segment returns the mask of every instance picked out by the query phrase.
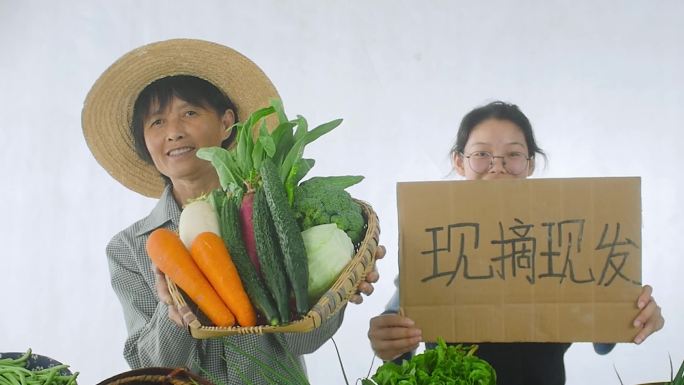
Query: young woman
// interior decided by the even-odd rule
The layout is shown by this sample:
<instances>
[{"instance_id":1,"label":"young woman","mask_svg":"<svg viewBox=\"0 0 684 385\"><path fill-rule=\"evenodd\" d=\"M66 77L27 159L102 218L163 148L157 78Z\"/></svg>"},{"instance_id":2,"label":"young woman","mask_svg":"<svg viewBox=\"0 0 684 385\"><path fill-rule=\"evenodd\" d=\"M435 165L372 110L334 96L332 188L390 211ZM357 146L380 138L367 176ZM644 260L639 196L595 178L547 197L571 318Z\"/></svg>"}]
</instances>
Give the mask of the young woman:
<instances>
[{"instance_id":1,"label":"young woman","mask_svg":"<svg viewBox=\"0 0 684 385\"><path fill-rule=\"evenodd\" d=\"M224 384L242 384L244 379L257 383L265 383L260 367L225 345L226 339L276 368L278 363L290 366L294 355L298 368L304 369L302 355L313 352L331 337L340 326L344 315L341 311L312 332L277 335L240 335L222 339L196 340L191 337L180 315L187 313L173 306L163 276L153 265L144 248L150 233L159 228L177 229L183 204L220 186L217 175L210 163L196 157L196 150L202 147L231 145L234 135L229 128L239 119L268 104L270 98L279 96L271 82L255 64L230 48L198 40L170 40L144 46L126 54L101 75L86 98L83 114L84 134L91 150L98 161L115 179L136 192L160 199L151 213L114 236L106 249L113 287L122 305L128 333L123 355L132 368L151 367L188 367L197 372L204 370L211 379ZM374 272L360 288L361 293L370 294L379 275ZM377 257L383 257L384 249L380 246ZM362 302L359 294L352 302Z\"/></svg>"},{"instance_id":2,"label":"young woman","mask_svg":"<svg viewBox=\"0 0 684 385\"><path fill-rule=\"evenodd\" d=\"M450 152L455 171L467 180L524 179L533 174L537 155L545 156L535 140L530 122L517 106L501 102L494 102L470 111L463 119L458 130L456 142ZM480 343L477 355L491 363L497 373L497 383L507 385L561 385L565 383L563 357L570 344L554 343ZM412 320L399 314L399 294L398 289L382 315L371 319L368 335L371 345L377 356L386 361L408 358L422 340L421 331ZM635 303L640 310L633 323L638 332L633 342L640 343L652 333L662 328L665 323L660 309L651 295L652 287L645 285ZM608 353L614 345L595 344L595 350L600 353ZM431 348L433 344L427 344L427 348Z\"/></svg>"}]
</instances>

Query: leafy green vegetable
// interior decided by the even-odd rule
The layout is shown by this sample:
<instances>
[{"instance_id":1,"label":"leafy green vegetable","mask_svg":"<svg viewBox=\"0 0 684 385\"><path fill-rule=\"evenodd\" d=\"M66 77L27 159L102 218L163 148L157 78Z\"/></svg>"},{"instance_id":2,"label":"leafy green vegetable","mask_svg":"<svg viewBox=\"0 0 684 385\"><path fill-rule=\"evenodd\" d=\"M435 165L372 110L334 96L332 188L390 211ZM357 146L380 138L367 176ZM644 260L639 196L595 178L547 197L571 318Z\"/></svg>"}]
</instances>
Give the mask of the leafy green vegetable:
<instances>
[{"instance_id":1,"label":"leafy green vegetable","mask_svg":"<svg viewBox=\"0 0 684 385\"><path fill-rule=\"evenodd\" d=\"M343 189L357 183L362 180L363 176L336 176L334 177L315 177L301 183L295 190L293 206L296 218L301 229L304 230L320 224L335 223L338 228L346 232L354 244L358 244L362 240L365 222L360 205L354 201L349 193Z\"/></svg>"},{"instance_id":2,"label":"leafy green vegetable","mask_svg":"<svg viewBox=\"0 0 684 385\"><path fill-rule=\"evenodd\" d=\"M293 166L302 158L305 144L305 138L301 138L294 143L285 157L280 168L280 179L284 184ZM289 186L284 186L287 188Z\"/></svg>"},{"instance_id":3,"label":"leafy green vegetable","mask_svg":"<svg viewBox=\"0 0 684 385\"><path fill-rule=\"evenodd\" d=\"M280 124L287 122L288 120L283 108L282 101L279 99L275 99L275 98L270 100L271 105L274 109L275 110Z\"/></svg>"},{"instance_id":4,"label":"leafy green vegetable","mask_svg":"<svg viewBox=\"0 0 684 385\"><path fill-rule=\"evenodd\" d=\"M337 119L330 122L322 124L313 129L306 134L306 144L310 143L318 138L323 135L329 132L341 124L343 120L341 119Z\"/></svg>"},{"instance_id":5,"label":"leafy green vegetable","mask_svg":"<svg viewBox=\"0 0 684 385\"><path fill-rule=\"evenodd\" d=\"M202 148L197 151L198 158L210 161L217 171L222 189L238 199L248 192L253 191L261 183L259 171L264 160L270 158L277 167L279 176L287 191L290 205L293 201L295 187L314 165L313 159L302 159L305 146L338 126L343 119L337 119L320 125L309 131L307 120L299 115L294 120L288 120L280 100L272 99L269 106L255 111L245 121L236 123L232 128L236 131L235 146L228 150L218 147ZM273 115L277 117L278 125L271 133L267 130L266 119Z\"/></svg>"},{"instance_id":6,"label":"leafy green vegetable","mask_svg":"<svg viewBox=\"0 0 684 385\"><path fill-rule=\"evenodd\" d=\"M448 345L440 337L437 347L415 356L399 365L392 362L388 362L379 367L372 379L378 385L425 385L434 384L457 385L496 385L496 373L490 364L474 355L477 345L466 348L461 345ZM363 384L370 385L370 381Z\"/></svg>"},{"instance_id":7,"label":"leafy green vegetable","mask_svg":"<svg viewBox=\"0 0 684 385\"><path fill-rule=\"evenodd\" d=\"M278 164L282 164L285 157L291 148L295 141L292 129L297 126L295 122L283 122L285 123L280 123L278 127L273 131L271 135L273 138L276 148L275 154L273 156L274 163Z\"/></svg>"},{"instance_id":8,"label":"leafy green vegetable","mask_svg":"<svg viewBox=\"0 0 684 385\"><path fill-rule=\"evenodd\" d=\"M306 251L309 272L308 279L308 292L311 303L315 303L332 285L345 267L351 259L354 253L354 248L351 239L345 232L341 230L334 224L330 223L312 227L302 232L302 236Z\"/></svg>"},{"instance_id":9,"label":"leafy green vegetable","mask_svg":"<svg viewBox=\"0 0 684 385\"><path fill-rule=\"evenodd\" d=\"M288 176L287 177L284 184L288 197L288 201L291 206L293 205L294 196L294 192L295 188L301 179L308 173L315 163L314 159L299 159L297 163L293 165Z\"/></svg>"},{"instance_id":10,"label":"leafy green vegetable","mask_svg":"<svg viewBox=\"0 0 684 385\"><path fill-rule=\"evenodd\" d=\"M323 188L326 186L333 188L340 189L345 189L354 185L362 181L364 177L362 176L330 176L326 177L312 177L306 181L307 185L311 188Z\"/></svg>"},{"instance_id":11,"label":"leafy green vegetable","mask_svg":"<svg viewBox=\"0 0 684 385\"><path fill-rule=\"evenodd\" d=\"M230 190L232 184L234 188L239 186L244 178L238 164L234 160L234 155L224 148L218 147L207 147L205 148L201 148L197 151L196 156L201 159L210 161L217 172L221 186L223 190Z\"/></svg>"}]
</instances>

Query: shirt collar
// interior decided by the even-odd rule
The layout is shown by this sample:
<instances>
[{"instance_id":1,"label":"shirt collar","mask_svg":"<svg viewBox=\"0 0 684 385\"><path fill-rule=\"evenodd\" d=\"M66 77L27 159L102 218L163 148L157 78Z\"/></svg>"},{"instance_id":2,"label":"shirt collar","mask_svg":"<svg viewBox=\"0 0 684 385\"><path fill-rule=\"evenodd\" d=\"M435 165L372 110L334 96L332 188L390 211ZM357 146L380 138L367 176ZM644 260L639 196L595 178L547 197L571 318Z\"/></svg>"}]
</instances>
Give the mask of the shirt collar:
<instances>
[{"instance_id":1,"label":"shirt collar","mask_svg":"<svg viewBox=\"0 0 684 385\"><path fill-rule=\"evenodd\" d=\"M173 229L177 228L177 222L180 215L180 208L173 197L171 185L167 185L163 191L157 204L151 212L142 223L139 230L135 235L139 236L143 235L163 226L169 222L172 223L171 228Z\"/></svg>"}]
</instances>

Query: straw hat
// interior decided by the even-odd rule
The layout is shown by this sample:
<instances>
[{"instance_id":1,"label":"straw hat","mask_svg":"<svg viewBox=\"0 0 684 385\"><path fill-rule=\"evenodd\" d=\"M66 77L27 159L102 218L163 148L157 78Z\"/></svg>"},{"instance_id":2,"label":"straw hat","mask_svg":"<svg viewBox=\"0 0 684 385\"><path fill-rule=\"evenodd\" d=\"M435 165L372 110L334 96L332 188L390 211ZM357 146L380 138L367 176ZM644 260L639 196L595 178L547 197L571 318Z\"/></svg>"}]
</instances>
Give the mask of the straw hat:
<instances>
[{"instance_id":1,"label":"straw hat","mask_svg":"<svg viewBox=\"0 0 684 385\"><path fill-rule=\"evenodd\" d=\"M87 143L98 163L123 185L134 191L149 197L159 197L164 187L163 179L154 166L143 161L136 154L130 128L134 103L140 92L149 84L161 78L177 75L191 75L209 81L230 97L236 107L238 116L243 119L257 109L268 106L269 99L279 97L275 87L261 69L249 59L229 47L201 40L173 39L154 43L140 47L124 55L108 68L97 80L87 95L82 112L82 128Z\"/></svg>"}]
</instances>

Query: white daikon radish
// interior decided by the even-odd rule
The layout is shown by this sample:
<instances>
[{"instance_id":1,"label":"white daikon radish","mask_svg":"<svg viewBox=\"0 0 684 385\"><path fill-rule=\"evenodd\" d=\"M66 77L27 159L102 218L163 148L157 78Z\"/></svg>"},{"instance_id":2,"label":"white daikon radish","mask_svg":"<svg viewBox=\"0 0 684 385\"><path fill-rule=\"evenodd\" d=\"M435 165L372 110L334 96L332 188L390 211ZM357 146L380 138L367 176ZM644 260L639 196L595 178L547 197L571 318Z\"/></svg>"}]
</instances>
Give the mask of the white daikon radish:
<instances>
[{"instance_id":1,"label":"white daikon radish","mask_svg":"<svg viewBox=\"0 0 684 385\"><path fill-rule=\"evenodd\" d=\"M207 201L203 199L199 199L187 204L182 211L179 220L179 238L189 251L192 243L197 235L203 232L212 232L220 236L220 231L219 227L218 216L213 206Z\"/></svg>"}]
</instances>

